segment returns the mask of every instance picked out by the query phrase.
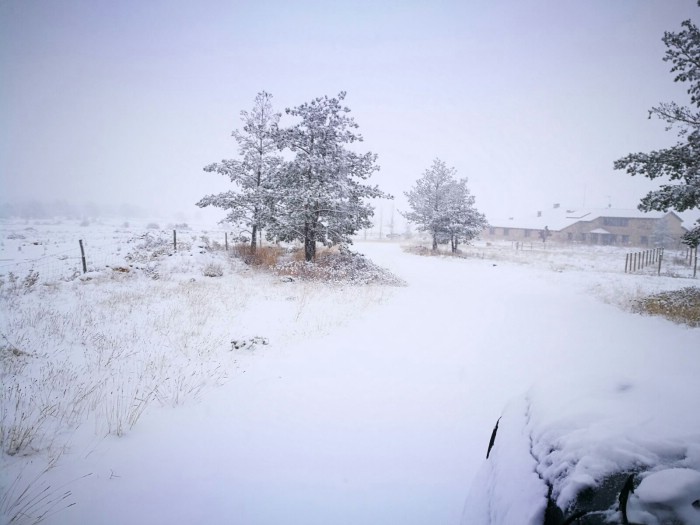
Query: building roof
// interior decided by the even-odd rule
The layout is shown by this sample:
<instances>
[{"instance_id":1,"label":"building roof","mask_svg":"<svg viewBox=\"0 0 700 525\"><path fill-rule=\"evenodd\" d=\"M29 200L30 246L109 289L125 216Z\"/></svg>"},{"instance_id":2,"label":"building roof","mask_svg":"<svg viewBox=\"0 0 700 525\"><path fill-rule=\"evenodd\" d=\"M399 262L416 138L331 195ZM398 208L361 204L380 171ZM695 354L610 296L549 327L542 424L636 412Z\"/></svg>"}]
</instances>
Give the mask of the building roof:
<instances>
[{"instance_id":1,"label":"building roof","mask_svg":"<svg viewBox=\"0 0 700 525\"><path fill-rule=\"evenodd\" d=\"M560 206L525 215L489 220L490 226L495 227L517 228L538 230L542 230L546 227L553 231L559 231L579 221L591 221L600 217L658 219L670 214L682 219L673 212L643 212L637 209L593 208L569 208Z\"/></svg>"}]
</instances>

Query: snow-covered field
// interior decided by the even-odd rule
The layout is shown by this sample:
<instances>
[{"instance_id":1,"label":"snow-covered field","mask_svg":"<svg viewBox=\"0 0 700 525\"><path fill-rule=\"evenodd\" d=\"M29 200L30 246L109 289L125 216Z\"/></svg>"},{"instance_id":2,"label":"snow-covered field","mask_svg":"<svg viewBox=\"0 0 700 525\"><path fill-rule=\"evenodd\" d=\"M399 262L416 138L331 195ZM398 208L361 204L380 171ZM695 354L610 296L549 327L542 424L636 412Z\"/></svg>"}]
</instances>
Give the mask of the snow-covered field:
<instances>
[{"instance_id":1,"label":"snow-covered field","mask_svg":"<svg viewBox=\"0 0 700 525\"><path fill-rule=\"evenodd\" d=\"M150 523L459 524L472 481L481 469L492 426L512 400L533 392L541 402L542 426L565 410L573 385L647 385L626 403L643 423L634 429L665 440L700 438L700 418L694 416L700 393L700 331L627 311L628 300L646 293L695 285L684 266L670 267L661 275L624 275L624 250L554 247L515 251L509 246L474 246L464 259L412 256L393 243L358 243L355 248L407 281L406 287L332 285L292 281L253 271L218 248L223 232L179 231L178 252L172 251L172 233L112 225L2 224L0 272L3 276L0 356L2 439L0 515L24 524L45 513L44 523ZM77 239L85 239L89 273L82 275ZM577 421L596 416L579 403ZM223 271L221 277L204 276L213 268ZM603 434L590 432L584 446ZM598 405L608 401L596 391ZM576 450L566 460L576 464ZM621 459L613 455L608 469Z\"/></svg>"}]
</instances>

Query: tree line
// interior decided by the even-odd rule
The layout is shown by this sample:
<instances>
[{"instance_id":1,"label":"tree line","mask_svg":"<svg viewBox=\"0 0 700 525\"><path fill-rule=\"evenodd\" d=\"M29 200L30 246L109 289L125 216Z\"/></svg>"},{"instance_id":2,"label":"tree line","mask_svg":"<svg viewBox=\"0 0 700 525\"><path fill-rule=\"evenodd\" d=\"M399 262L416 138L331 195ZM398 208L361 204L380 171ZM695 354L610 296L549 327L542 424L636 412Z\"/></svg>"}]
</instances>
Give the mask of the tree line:
<instances>
[{"instance_id":1,"label":"tree line","mask_svg":"<svg viewBox=\"0 0 700 525\"><path fill-rule=\"evenodd\" d=\"M349 149L349 145L364 140L356 130L360 127L349 114L351 110L342 104L347 93L342 92L336 97L321 97L284 111L297 122L285 128L280 125L282 115L273 110L271 94L263 91L256 96L252 111L241 111L242 130L234 130L232 135L238 146L238 157L207 165L203 170L227 176L234 185L232 190L203 197L196 204L201 207L214 206L229 211L224 221L241 226L250 234L250 248L255 250L262 231L269 241L297 241L302 242L306 261L315 259L317 243L328 246L352 244L351 236L360 230L370 228L374 211L367 199L394 198L366 181L378 170L377 155L371 152L359 153ZM460 242L467 242L478 234L485 226L485 219L474 207L474 197L468 192L466 179L455 180L455 170L437 159L432 166L416 184L414 189L406 193L411 211L403 214L408 220L417 224L419 230L431 232L434 250L438 243L450 242L454 252Z\"/></svg>"},{"instance_id":2,"label":"tree line","mask_svg":"<svg viewBox=\"0 0 700 525\"><path fill-rule=\"evenodd\" d=\"M255 249L259 232L264 229L268 239L303 242L307 261L314 259L317 243L328 245L351 244L350 236L359 230L371 227L372 207L365 201L372 198L393 198L366 182L378 168L376 155L370 152L359 154L348 149L347 145L362 141L349 109L342 105L345 91L334 98L322 97L285 111L298 122L286 128L280 127L280 114L273 111L270 94L263 91L257 95L252 112L242 111L243 130L233 132L239 151L239 159L222 161L205 167L205 171L217 172L230 178L235 187L231 191L205 197L198 202L199 206L219 206L229 211L226 221L245 226L251 234L251 247ZM670 180L642 198L639 208L644 211L673 209L681 211L700 209L700 29L690 20L685 20L680 32L666 32L662 39L667 49L663 60L671 63L676 82L686 83L691 106L683 106L673 102L660 104L649 111L649 116L660 118L677 131L678 140L675 146L646 153L632 153L614 162L615 169L625 170L629 175ZM410 210L401 215L431 236L434 251L442 243L449 243L454 253L459 245L476 238L486 225L486 219L476 208L465 179L456 178L456 170L437 158L406 194ZM684 235L684 242L693 248L700 244L700 220ZM287 150L293 158L286 161L280 153ZM544 242L550 232L546 230L541 235Z\"/></svg>"}]
</instances>

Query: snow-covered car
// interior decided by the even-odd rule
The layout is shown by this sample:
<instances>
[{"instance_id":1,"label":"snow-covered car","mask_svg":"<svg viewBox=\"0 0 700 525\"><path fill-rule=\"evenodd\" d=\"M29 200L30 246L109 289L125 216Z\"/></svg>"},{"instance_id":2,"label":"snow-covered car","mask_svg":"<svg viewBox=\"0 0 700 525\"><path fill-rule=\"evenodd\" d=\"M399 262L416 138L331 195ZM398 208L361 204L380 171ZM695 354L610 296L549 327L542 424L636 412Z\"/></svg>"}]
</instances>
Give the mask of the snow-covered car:
<instances>
[{"instance_id":1,"label":"snow-covered car","mask_svg":"<svg viewBox=\"0 0 700 525\"><path fill-rule=\"evenodd\" d=\"M563 378L533 387L524 395L508 404L493 431L487 450L487 458L478 472L468 495L461 525L496 525L633 524L656 525L669 524L700 525L700 410L698 400L687 394L690 387L675 383L672 378L649 375L642 380L626 381L611 373L603 377Z\"/></svg>"}]
</instances>

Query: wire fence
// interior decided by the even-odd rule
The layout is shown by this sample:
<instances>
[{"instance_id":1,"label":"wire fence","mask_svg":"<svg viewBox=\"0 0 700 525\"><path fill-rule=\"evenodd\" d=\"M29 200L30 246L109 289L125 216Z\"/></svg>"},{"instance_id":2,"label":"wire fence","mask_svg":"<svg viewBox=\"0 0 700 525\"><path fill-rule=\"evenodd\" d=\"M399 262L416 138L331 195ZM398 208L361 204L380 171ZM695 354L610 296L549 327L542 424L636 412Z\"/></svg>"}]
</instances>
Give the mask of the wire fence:
<instances>
[{"instance_id":1,"label":"wire fence","mask_svg":"<svg viewBox=\"0 0 700 525\"><path fill-rule=\"evenodd\" d=\"M32 230L22 234L15 232L5 236L0 252L0 277L14 279L37 273L41 282L46 282L73 279L84 273L110 268L129 266L130 260L137 259L139 253L156 245L173 252L189 248L195 242L207 248L228 250L234 239L232 232L217 230L162 230L140 229L94 230L82 232L71 231L57 232Z\"/></svg>"}]
</instances>

